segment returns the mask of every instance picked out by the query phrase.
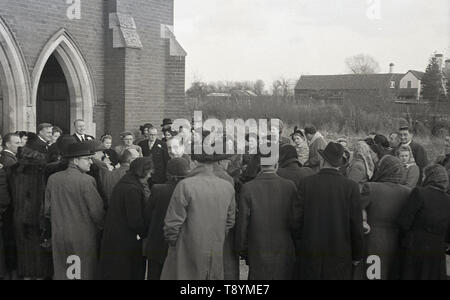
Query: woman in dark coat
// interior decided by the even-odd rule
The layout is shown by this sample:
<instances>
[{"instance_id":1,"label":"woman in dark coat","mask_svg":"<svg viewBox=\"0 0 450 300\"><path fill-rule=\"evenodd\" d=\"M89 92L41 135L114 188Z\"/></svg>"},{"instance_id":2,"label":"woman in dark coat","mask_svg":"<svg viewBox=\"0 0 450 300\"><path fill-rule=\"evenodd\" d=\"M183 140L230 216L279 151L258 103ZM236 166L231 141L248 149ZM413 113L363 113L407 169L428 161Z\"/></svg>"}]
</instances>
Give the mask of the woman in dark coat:
<instances>
[{"instance_id":1,"label":"woman in dark coat","mask_svg":"<svg viewBox=\"0 0 450 300\"><path fill-rule=\"evenodd\" d=\"M145 280L145 259L143 255L143 246L142 241L147 235L148 225L145 219L145 205L147 196L144 189L144 185L149 178L153 168L153 164L151 158L139 158L131 163L129 172L119 182L113 190L110 207L107 213L105 226L102 239L99 269L99 279L106 280Z\"/></svg>"},{"instance_id":2,"label":"woman in dark coat","mask_svg":"<svg viewBox=\"0 0 450 300\"><path fill-rule=\"evenodd\" d=\"M17 247L18 276L27 279L42 279L51 278L53 274L52 260L52 256L50 252L44 250L41 246L41 228L44 218L45 180L47 163L47 159L46 155L37 151L33 150L27 146L22 149L18 164L11 167L11 179L13 210L14 230Z\"/></svg>"},{"instance_id":3,"label":"woman in dark coat","mask_svg":"<svg viewBox=\"0 0 450 300\"><path fill-rule=\"evenodd\" d=\"M385 156L381 160L378 168L371 182L364 184L362 190L362 197L363 207L367 212L367 222L370 227L370 232L367 236L366 243L368 256L376 255L380 257L381 261L381 279L385 280L390 279L398 279L398 255L400 243L399 238L399 231L396 223L403 207L407 201L411 191L409 187L403 186L405 168L401 162L396 158L392 156Z\"/></svg>"},{"instance_id":4,"label":"woman in dark coat","mask_svg":"<svg viewBox=\"0 0 450 300\"><path fill-rule=\"evenodd\" d=\"M422 187L418 187L414 189L398 221L400 228L404 234L404 239L402 245L404 249L402 260L402 274L401 278L405 280L446 280L446 259L445 255L446 243L446 239L450 230L450 197L445 193L449 185L449 180L445 168L438 165L433 165L425 168L424 173L425 179Z\"/></svg>"}]
</instances>

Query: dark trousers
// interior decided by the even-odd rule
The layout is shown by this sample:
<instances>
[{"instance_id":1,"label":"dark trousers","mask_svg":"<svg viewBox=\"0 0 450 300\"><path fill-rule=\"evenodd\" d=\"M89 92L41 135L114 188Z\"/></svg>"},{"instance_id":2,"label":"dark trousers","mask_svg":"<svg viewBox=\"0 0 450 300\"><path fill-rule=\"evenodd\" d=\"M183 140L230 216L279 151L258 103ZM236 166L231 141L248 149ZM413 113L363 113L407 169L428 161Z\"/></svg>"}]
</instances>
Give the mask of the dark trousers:
<instances>
[{"instance_id":1,"label":"dark trousers","mask_svg":"<svg viewBox=\"0 0 450 300\"><path fill-rule=\"evenodd\" d=\"M163 267L163 264L157 261L149 260L148 261L148 280L160 280L161 275Z\"/></svg>"}]
</instances>

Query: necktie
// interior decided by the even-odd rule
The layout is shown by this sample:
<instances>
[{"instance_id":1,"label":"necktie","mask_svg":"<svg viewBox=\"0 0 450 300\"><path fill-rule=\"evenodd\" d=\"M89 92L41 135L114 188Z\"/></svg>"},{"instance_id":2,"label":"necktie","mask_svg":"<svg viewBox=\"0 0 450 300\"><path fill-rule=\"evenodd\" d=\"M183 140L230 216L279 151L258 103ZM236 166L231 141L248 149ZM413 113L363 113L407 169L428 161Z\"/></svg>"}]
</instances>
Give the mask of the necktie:
<instances>
[{"instance_id":1,"label":"necktie","mask_svg":"<svg viewBox=\"0 0 450 300\"><path fill-rule=\"evenodd\" d=\"M84 135L81 136L81 141L84 142L85 140Z\"/></svg>"}]
</instances>

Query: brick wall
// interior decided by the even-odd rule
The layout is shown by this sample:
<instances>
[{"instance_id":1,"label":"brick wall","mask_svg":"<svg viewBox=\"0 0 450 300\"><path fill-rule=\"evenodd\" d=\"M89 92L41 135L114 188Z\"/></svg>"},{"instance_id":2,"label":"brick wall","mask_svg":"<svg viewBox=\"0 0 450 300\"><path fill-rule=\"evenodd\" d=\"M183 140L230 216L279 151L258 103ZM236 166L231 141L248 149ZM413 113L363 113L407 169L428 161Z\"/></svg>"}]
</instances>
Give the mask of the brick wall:
<instances>
[{"instance_id":1,"label":"brick wall","mask_svg":"<svg viewBox=\"0 0 450 300\"><path fill-rule=\"evenodd\" d=\"M185 86L185 57L181 56L170 56L168 49L166 55L167 66L166 73L166 96L165 115L173 119L180 118L185 118L189 120L193 117L187 114L186 109ZM167 44L169 43L167 40Z\"/></svg>"},{"instance_id":2,"label":"brick wall","mask_svg":"<svg viewBox=\"0 0 450 300\"><path fill-rule=\"evenodd\" d=\"M1 0L0 10L0 14L12 31L24 55L31 76L40 53L48 41L59 29L64 28L73 36L81 51L89 67L95 86L97 102L103 103L104 99L104 46L105 18L104 1L98 0L81 1L81 20L70 20L66 14L68 6L64 0ZM104 119L96 119L97 128L104 128Z\"/></svg>"},{"instance_id":3,"label":"brick wall","mask_svg":"<svg viewBox=\"0 0 450 300\"><path fill-rule=\"evenodd\" d=\"M24 54L27 65L31 75L38 58L47 41L61 28L65 28L75 40L85 58L94 81L97 102L94 108L94 121L96 125L96 133L98 137L106 132L116 135L125 130L138 131L139 125L150 122L159 127L164 117L176 117L184 111L184 58L169 57L167 40L161 38L161 24L173 25L174 7L174 0L81 0L81 20L69 20L66 15L68 6L64 0L1 0L0 14L13 32L18 43ZM130 15L134 18L143 49L112 48L112 32L109 28L109 12L118 12Z\"/></svg>"}]
</instances>

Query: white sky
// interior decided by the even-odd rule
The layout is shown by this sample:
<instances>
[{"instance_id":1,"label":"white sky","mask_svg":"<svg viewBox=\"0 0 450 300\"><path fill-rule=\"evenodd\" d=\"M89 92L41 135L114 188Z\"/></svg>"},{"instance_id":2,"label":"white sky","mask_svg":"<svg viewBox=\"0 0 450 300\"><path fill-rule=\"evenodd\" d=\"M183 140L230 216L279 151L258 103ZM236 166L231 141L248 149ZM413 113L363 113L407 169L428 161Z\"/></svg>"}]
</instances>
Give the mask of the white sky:
<instances>
[{"instance_id":1,"label":"white sky","mask_svg":"<svg viewBox=\"0 0 450 300\"><path fill-rule=\"evenodd\" d=\"M346 57L361 53L370 54L379 61L383 73L387 72L390 61L396 63L395 72L405 72L411 69L424 70L430 55L437 51L450 59L450 9L448 0L245 0L175 0L175 33L179 41L188 53L186 69L186 87L196 78L206 82L217 81L234 81L264 79L267 89L272 81L282 76L286 78L297 78L303 74L339 74L346 72L344 61Z\"/></svg>"}]
</instances>

